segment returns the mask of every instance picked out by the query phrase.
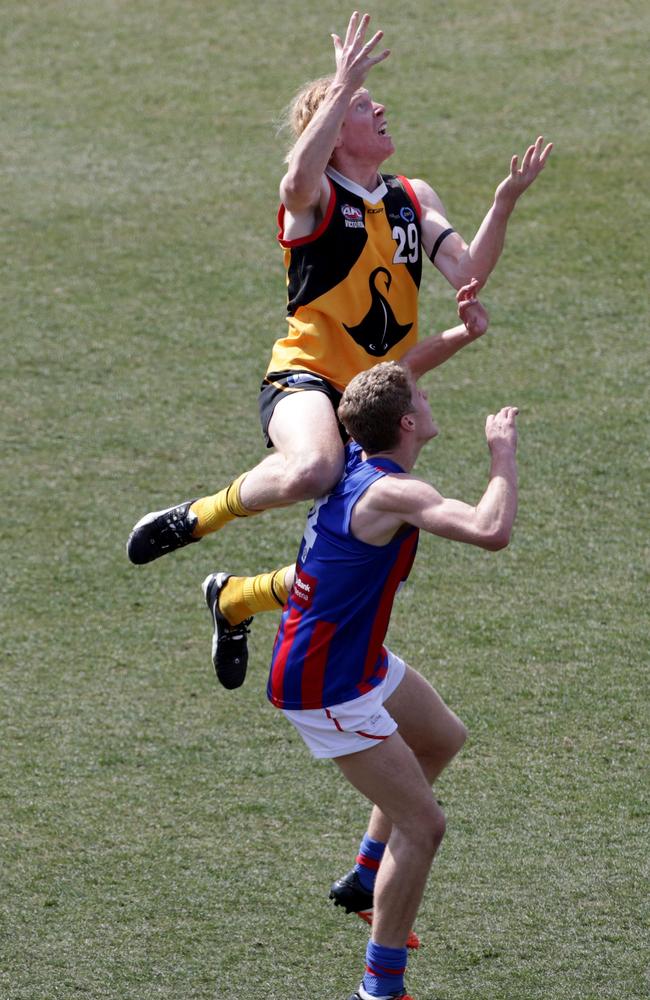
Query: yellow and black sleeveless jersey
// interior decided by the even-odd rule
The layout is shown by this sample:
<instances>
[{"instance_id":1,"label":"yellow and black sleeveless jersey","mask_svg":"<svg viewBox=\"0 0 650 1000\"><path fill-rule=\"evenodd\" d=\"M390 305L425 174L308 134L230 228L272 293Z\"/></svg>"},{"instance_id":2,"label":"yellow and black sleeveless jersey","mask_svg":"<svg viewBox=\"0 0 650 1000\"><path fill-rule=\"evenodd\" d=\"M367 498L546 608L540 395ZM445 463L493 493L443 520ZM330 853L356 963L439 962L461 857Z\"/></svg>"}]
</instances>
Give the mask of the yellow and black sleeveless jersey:
<instances>
[{"instance_id":1,"label":"yellow and black sleeveless jersey","mask_svg":"<svg viewBox=\"0 0 650 1000\"><path fill-rule=\"evenodd\" d=\"M267 373L298 369L317 373L342 390L353 376L382 360L398 360L418 340L418 294L421 276L422 259L419 204L407 178L384 174L376 191L368 192L328 167L327 173L331 191L325 218L311 235L297 240L284 240L284 208L280 207L278 239L284 250L288 289L288 335L276 341Z\"/></svg>"}]
</instances>

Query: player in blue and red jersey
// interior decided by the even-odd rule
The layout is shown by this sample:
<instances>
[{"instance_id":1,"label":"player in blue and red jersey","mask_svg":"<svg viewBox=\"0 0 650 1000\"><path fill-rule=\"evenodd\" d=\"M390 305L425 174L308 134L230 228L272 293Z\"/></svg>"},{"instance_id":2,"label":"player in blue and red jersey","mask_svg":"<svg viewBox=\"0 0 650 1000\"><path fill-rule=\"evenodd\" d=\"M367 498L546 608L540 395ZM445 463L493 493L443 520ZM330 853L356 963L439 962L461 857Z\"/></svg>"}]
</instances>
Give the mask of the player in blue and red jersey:
<instances>
[{"instance_id":1,"label":"player in blue and red jersey","mask_svg":"<svg viewBox=\"0 0 650 1000\"><path fill-rule=\"evenodd\" d=\"M383 645L395 593L412 566L420 530L490 550L502 549L509 542L516 513L517 492L515 407L506 407L486 419L486 436L491 458L488 486L476 506L442 496L434 487L410 474L422 446L438 433L425 393L418 389L411 372L391 361L354 377L343 394L338 416L357 443L346 446L346 467L340 482L311 509L297 559L295 577L275 641L267 695L295 726L315 757L334 759L347 779L374 805L362 847L362 867L375 875L373 921L363 980L350 1000L409 1000L404 984L409 930L414 921L434 855L444 834L445 820L430 784L461 748L466 729L429 683Z\"/></svg>"},{"instance_id":2,"label":"player in blue and red jersey","mask_svg":"<svg viewBox=\"0 0 650 1000\"><path fill-rule=\"evenodd\" d=\"M345 473L335 489L315 504L310 513L296 564L295 578L277 635L267 693L273 704L282 709L317 709L349 701L369 693L386 678L388 655L383 643L396 591L409 574L417 549L418 530L413 527L404 527L387 545L371 546L355 538L349 529L351 515L357 501L369 487L387 472L404 473L403 469L391 459L383 456L361 461L362 449L357 443L347 445Z\"/></svg>"}]
</instances>

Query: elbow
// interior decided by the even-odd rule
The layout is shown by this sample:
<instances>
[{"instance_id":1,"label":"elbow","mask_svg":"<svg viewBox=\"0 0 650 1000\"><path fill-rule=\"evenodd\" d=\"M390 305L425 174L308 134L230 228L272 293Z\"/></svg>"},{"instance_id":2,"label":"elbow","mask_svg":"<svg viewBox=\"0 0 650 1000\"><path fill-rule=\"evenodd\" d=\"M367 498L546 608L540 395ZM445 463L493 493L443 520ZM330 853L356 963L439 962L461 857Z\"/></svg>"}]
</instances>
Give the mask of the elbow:
<instances>
[{"instance_id":1,"label":"elbow","mask_svg":"<svg viewBox=\"0 0 650 1000\"><path fill-rule=\"evenodd\" d=\"M470 283L472 279L477 279L479 282L477 293L483 285L487 275L483 274L481 269L476 262L472 259L469 247L466 247L464 251L454 260L453 265L446 270L445 275L452 286L457 290Z\"/></svg>"},{"instance_id":2,"label":"elbow","mask_svg":"<svg viewBox=\"0 0 650 1000\"><path fill-rule=\"evenodd\" d=\"M423 369L421 364L418 363L417 356L410 351L409 350L399 361L400 368L401 367L408 370L416 382L420 378L426 369Z\"/></svg>"},{"instance_id":3,"label":"elbow","mask_svg":"<svg viewBox=\"0 0 650 1000\"><path fill-rule=\"evenodd\" d=\"M474 290L475 297L484 287L491 272L485 268L479 266L469 258L460 264L457 274L456 281L456 286L457 290L475 280L478 282Z\"/></svg>"},{"instance_id":4,"label":"elbow","mask_svg":"<svg viewBox=\"0 0 650 1000\"><path fill-rule=\"evenodd\" d=\"M503 550L509 545L511 538L511 529L500 527L490 532L484 536L481 542L481 546L485 549L492 552Z\"/></svg>"},{"instance_id":5,"label":"elbow","mask_svg":"<svg viewBox=\"0 0 650 1000\"><path fill-rule=\"evenodd\" d=\"M484 287L491 273L492 268L484 261L479 260L473 255L471 247L467 246L465 250L458 258L456 262L452 279L452 283L458 290L475 279L478 283L473 294L477 295Z\"/></svg>"},{"instance_id":6,"label":"elbow","mask_svg":"<svg viewBox=\"0 0 650 1000\"><path fill-rule=\"evenodd\" d=\"M300 170L289 170L283 179L280 188L280 197L282 202L288 210L293 212L303 210L311 206L318 200L319 186L314 189L313 181L309 181L301 174Z\"/></svg>"},{"instance_id":7,"label":"elbow","mask_svg":"<svg viewBox=\"0 0 650 1000\"><path fill-rule=\"evenodd\" d=\"M500 551L504 549L509 545L510 539L508 536L503 538L498 538L492 541L487 547L489 551L494 552Z\"/></svg>"}]
</instances>

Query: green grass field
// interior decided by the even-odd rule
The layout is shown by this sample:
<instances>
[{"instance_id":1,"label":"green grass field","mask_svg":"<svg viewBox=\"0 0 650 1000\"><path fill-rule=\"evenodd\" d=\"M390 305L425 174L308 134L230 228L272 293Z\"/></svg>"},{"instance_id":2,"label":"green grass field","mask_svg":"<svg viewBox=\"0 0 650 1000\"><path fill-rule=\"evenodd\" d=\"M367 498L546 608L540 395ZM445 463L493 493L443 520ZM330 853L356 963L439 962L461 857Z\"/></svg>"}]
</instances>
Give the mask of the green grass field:
<instances>
[{"instance_id":1,"label":"green grass field","mask_svg":"<svg viewBox=\"0 0 650 1000\"><path fill-rule=\"evenodd\" d=\"M149 509L217 488L262 456L256 395L273 340L284 327L283 271L274 233L283 150L272 123L301 81L331 69L329 32L343 29L350 11L339 3L172 0L5 0L0 10L3 43L1 284L2 366L2 588L0 996L4 1000L218 1000L343 1000L360 980L366 936L362 922L335 912L326 897L330 881L349 867L365 825L366 806L329 764L316 764L264 694L275 617L255 621L249 679L237 693L218 688L209 659L209 626L199 582L213 568L249 573L291 561L301 534L306 505L262 516L159 563L136 569L125 560L124 543L133 521ZM484 414L507 402L520 405L521 505L513 546L496 556L427 538L394 614L389 643L432 681L471 729L467 747L437 787L449 820L417 927L425 945L410 963L408 985L418 1000L637 1000L649 991L648 878L648 524L647 79L648 9L641 1L461 2L448 6L378 0L369 7L394 54L368 81L383 102L399 152L387 167L431 180L459 232L472 237L513 154L541 132L556 144L548 169L516 209L503 258L485 293L493 332L426 381L443 433L417 467L447 494L478 500L487 477ZM445 328L455 317L450 290L432 270L421 291L424 328Z\"/></svg>"}]
</instances>

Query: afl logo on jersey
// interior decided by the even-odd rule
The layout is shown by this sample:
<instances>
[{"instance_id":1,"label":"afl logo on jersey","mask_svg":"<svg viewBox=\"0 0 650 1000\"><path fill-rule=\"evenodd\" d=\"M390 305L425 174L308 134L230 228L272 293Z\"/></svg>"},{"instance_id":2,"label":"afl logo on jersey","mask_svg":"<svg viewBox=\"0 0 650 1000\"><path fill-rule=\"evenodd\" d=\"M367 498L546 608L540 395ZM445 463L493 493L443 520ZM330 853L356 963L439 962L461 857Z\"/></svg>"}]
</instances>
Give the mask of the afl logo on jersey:
<instances>
[{"instance_id":1,"label":"afl logo on jersey","mask_svg":"<svg viewBox=\"0 0 650 1000\"><path fill-rule=\"evenodd\" d=\"M415 214L412 208L408 206L403 206L400 210L400 215L401 219L408 223L413 222L415 217Z\"/></svg>"},{"instance_id":2,"label":"afl logo on jersey","mask_svg":"<svg viewBox=\"0 0 650 1000\"><path fill-rule=\"evenodd\" d=\"M351 228L363 228L364 226L362 210L357 207L346 204L341 206L341 211L344 217L346 227Z\"/></svg>"}]
</instances>

